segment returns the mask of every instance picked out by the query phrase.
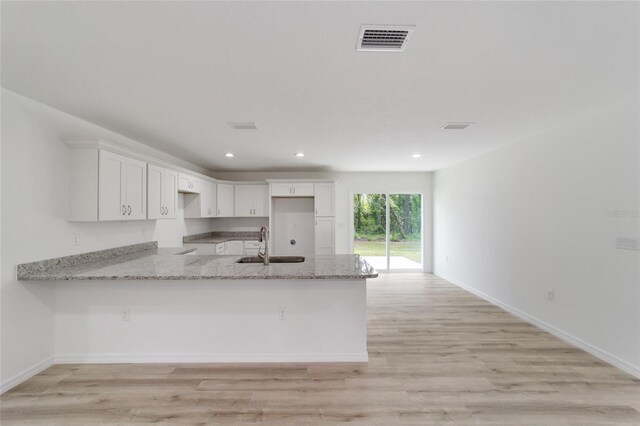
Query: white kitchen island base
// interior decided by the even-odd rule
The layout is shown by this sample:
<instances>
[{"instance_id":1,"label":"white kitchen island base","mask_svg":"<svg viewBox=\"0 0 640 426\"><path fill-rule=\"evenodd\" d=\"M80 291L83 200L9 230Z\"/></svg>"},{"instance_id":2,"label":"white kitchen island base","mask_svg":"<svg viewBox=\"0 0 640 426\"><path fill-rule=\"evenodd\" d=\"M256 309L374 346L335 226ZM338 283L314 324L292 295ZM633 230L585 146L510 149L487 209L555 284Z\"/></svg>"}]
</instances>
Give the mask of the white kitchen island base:
<instances>
[{"instance_id":1,"label":"white kitchen island base","mask_svg":"<svg viewBox=\"0 0 640 426\"><path fill-rule=\"evenodd\" d=\"M364 362L368 360L366 338L366 279L338 280L315 279L255 280L88 280L58 281L56 285L55 326L55 363L254 362Z\"/></svg>"}]
</instances>

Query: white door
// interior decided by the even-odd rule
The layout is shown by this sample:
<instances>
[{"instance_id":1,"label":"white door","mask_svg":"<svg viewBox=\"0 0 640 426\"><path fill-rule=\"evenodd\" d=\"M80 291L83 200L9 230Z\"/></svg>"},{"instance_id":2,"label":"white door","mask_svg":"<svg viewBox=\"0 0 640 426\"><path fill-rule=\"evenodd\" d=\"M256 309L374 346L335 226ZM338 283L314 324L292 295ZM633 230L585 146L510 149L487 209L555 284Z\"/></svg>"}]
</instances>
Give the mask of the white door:
<instances>
[{"instance_id":1,"label":"white door","mask_svg":"<svg viewBox=\"0 0 640 426\"><path fill-rule=\"evenodd\" d=\"M217 184L217 215L220 217L232 217L234 214L234 185L228 184Z\"/></svg>"},{"instance_id":2,"label":"white door","mask_svg":"<svg viewBox=\"0 0 640 426\"><path fill-rule=\"evenodd\" d=\"M235 198L234 203L235 207L234 214L237 217L242 217L253 216L253 185L235 185L235 190L234 194Z\"/></svg>"},{"instance_id":3,"label":"white door","mask_svg":"<svg viewBox=\"0 0 640 426\"><path fill-rule=\"evenodd\" d=\"M165 213L164 218L177 218L178 200L178 172L171 170L164 170L164 190L163 205Z\"/></svg>"},{"instance_id":4,"label":"white door","mask_svg":"<svg viewBox=\"0 0 640 426\"><path fill-rule=\"evenodd\" d=\"M146 175L147 163L141 161L130 159L126 159L126 191L127 211L126 220L146 219Z\"/></svg>"},{"instance_id":5,"label":"white door","mask_svg":"<svg viewBox=\"0 0 640 426\"><path fill-rule=\"evenodd\" d=\"M334 183L316 183L314 188L315 208L315 216L335 216L335 212L334 201L335 198L334 193Z\"/></svg>"},{"instance_id":6,"label":"white door","mask_svg":"<svg viewBox=\"0 0 640 426\"><path fill-rule=\"evenodd\" d=\"M315 219L315 255L333 255L335 251L334 244L334 217L319 217Z\"/></svg>"},{"instance_id":7,"label":"white door","mask_svg":"<svg viewBox=\"0 0 640 426\"><path fill-rule=\"evenodd\" d=\"M164 201L165 171L164 169L151 164L148 165L147 183L148 181L147 190L147 219L160 219L165 218Z\"/></svg>"},{"instance_id":8,"label":"white door","mask_svg":"<svg viewBox=\"0 0 640 426\"><path fill-rule=\"evenodd\" d=\"M269 189L267 185L253 185L253 207L254 211L252 215L260 217L269 217Z\"/></svg>"},{"instance_id":9,"label":"white door","mask_svg":"<svg viewBox=\"0 0 640 426\"><path fill-rule=\"evenodd\" d=\"M126 204L126 157L100 149L99 158L99 198L98 217L100 221L125 220L125 216L127 211Z\"/></svg>"}]
</instances>

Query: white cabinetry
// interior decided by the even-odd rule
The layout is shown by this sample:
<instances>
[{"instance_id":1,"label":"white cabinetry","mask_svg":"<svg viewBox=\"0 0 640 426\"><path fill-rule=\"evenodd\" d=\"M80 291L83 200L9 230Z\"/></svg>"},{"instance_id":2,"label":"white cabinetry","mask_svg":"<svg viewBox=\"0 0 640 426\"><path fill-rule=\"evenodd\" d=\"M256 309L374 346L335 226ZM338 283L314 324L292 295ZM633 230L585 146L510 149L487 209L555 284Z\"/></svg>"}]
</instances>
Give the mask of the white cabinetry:
<instances>
[{"instance_id":1,"label":"white cabinetry","mask_svg":"<svg viewBox=\"0 0 640 426\"><path fill-rule=\"evenodd\" d=\"M185 218L209 218L217 216L217 191L216 184L208 181L203 180L197 182L197 187L199 190L199 194L185 193L184 198L184 202Z\"/></svg>"},{"instance_id":2,"label":"white cabinetry","mask_svg":"<svg viewBox=\"0 0 640 426\"><path fill-rule=\"evenodd\" d=\"M333 255L335 252L335 217L316 217L315 222L315 255Z\"/></svg>"},{"instance_id":3,"label":"white cabinetry","mask_svg":"<svg viewBox=\"0 0 640 426\"><path fill-rule=\"evenodd\" d=\"M269 205L268 192L269 190L267 185L243 185L237 184L235 186L234 195L235 199L234 202L235 208L234 215L237 217L264 217L268 216Z\"/></svg>"},{"instance_id":4,"label":"white cabinetry","mask_svg":"<svg viewBox=\"0 0 640 426\"><path fill-rule=\"evenodd\" d=\"M177 214L177 196L178 174L176 171L163 168L149 163L147 171L147 219L169 219L176 218Z\"/></svg>"},{"instance_id":5,"label":"white cabinetry","mask_svg":"<svg viewBox=\"0 0 640 426\"><path fill-rule=\"evenodd\" d=\"M196 249L196 253L194 254L201 255L214 255L215 245L216 244L195 244L185 243L184 245L183 243L183 248L187 249L191 249L195 248Z\"/></svg>"},{"instance_id":6,"label":"white cabinetry","mask_svg":"<svg viewBox=\"0 0 640 426\"><path fill-rule=\"evenodd\" d=\"M146 191L147 184L146 179L147 162L142 161L92 146L69 144L69 190L68 221L113 221L147 219Z\"/></svg>"},{"instance_id":7,"label":"white cabinetry","mask_svg":"<svg viewBox=\"0 0 640 426\"><path fill-rule=\"evenodd\" d=\"M234 184L223 184L219 183L217 186L217 217L234 217Z\"/></svg>"},{"instance_id":8,"label":"white cabinetry","mask_svg":"<svg viewBox=\"0 0 640 426\"><path fill-rule=\"evenodd\" d=\"M131 220L146 219L146 163L135 159L130 158L101 149L99 154L98 201L98 217L100 221Z\"/></svg>"},{"instance_id":9,"label":"white cabinetry","mask_svg":"<svg viewBox=\"0 0 640 426\"><path fill-rule=\"evenodd\" d=\"M187 174L183 173L179 173L178 191L188 193L200 193L200 183L197 178Z\"/></svg>"},{"instance_id":10,"label":"white cabinetry","mask_svg":"<svg viewBox=\"0 0 640 426\"><path fill-rule=\"evenodd\" d=\"M227 241L225 244L225 254L228 255L243 255L244 251L244 241Z\"/></svg>"},{"instance_id":11,"label":"white cabinetry","mask_svg":"<svg viewBox=\"0 0 640 426\"><path fill-rule=\"evenodd\" d=\"M271 184L271 195L274 197L310 197L314 196L314 184L311 182L303 182L301 183L275 183Z\"/></svg>"},{"instance_id":12,"label":"white cabinetry","mask_svg":"<svg viewBox=\"0 0 640 426\"><path fill-rule=\"evenodd\" d=\"M314 194L315 216L326 217L331 217L335 216L335 183L314 183Z\"/></svg>"},{"instance_id":13,"label":"white cabinetry","mask_svg":"<svg viewBox=\"0 0 640 426\"><path fill-rule=\"evenodd\" d=\"M244 253L242 253L246 256L257 256L260 250L264 250L264 244L259 241L244 241Z\"/></svg>"}]
</instances>

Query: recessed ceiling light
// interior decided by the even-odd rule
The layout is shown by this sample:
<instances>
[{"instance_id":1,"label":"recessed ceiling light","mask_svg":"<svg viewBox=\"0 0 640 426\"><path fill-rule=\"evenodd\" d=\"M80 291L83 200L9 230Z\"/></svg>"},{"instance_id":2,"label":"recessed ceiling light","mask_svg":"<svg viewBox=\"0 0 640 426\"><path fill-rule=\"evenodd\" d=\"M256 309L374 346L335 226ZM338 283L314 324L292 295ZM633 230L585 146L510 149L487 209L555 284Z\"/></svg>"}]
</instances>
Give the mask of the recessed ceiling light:
<instances>
[{"instance_id":1,"label":"recessed ceiling light","mask_svg":"<svg viewBox=\"0 0 640 426\"><path fill-rule=\"evenodd\" d=\"M414 153L413 155L412 153L412 158L420 158L421 156L421 154L419 153Z\"/></svg>"},{"instance_id":2,"label":"recessed ceiling light","mask_svg":"<svg viewBox=\"0 0 640 426\"><path fill-rule=\"evenodd\" d=\"M473 122L450 122L441 127L441 130L461 130L465 129L473 124L476 124Z\"/></svg>"},{"instance_id":3,"label":"recessed ceiling light","mask_svg":"<svg viewBox=\"0 0 640 426\"><path fill-rule=\"evenodd\" d=\"M232 128L234 129L241 130L256 130L257 126L255 122L228 122L227 124Z\"/></svg>"},{"instance_id":4,"label":"recessed ceiling light","mask_svg":"<svg viewBox=\"0 0 640 426\"><path fill-rule=\"evenodd\" d=\"M294 155L297 157L304 157L305 155L304 153L300 152L299 152Z\"/></svg>"},{"instance_id":5,"label":"recessed ceiling light","mask_svg":"<svg viewBox=\"0 0 640 426\"><path fill-rule=\"evenodd\" d=\"M231 158L235 156L233 153L225 153L225 157Z\"/></svg>"}]
</instances>

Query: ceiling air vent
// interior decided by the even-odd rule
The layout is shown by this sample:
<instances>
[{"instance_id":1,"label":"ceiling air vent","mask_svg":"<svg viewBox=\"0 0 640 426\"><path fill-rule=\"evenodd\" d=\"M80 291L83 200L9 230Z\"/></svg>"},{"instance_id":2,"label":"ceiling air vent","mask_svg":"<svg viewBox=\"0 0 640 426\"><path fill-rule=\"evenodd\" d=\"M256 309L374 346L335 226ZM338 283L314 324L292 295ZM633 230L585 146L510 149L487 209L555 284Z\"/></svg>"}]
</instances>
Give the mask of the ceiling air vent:
<instances>
[{"instance_id":1,"label":"ceiling air vent","mask_svg":"<svg viewBox=\"0 0 640 426\"><path fill-rule=\"evenodd\" d=\"M255 122L228 122L227 124L232 128L234 129L241 130L256 130L257 126Z\"/></svg>"},{"instance_id":2,"label":"ceiling air vent","mask_svg":"<svg viewBox=\"0 0 640 426\"><path fill-rule=\"evenodd\" d=\"M471 122L450 122L441 127L441 130L463 130L475 123Z\"/></svg>"},{"instance_id":3,"label":"ceiling air vent","mask_svg":"<svg viewBox=\"0 0 640 426\"><path fill-rule=\"evenodd\" d=\"M357 50L362 51L403 51L416 26L398 26L376 25L362 25L360 31L358 41Z\"/></svg>"}]
</instances>

